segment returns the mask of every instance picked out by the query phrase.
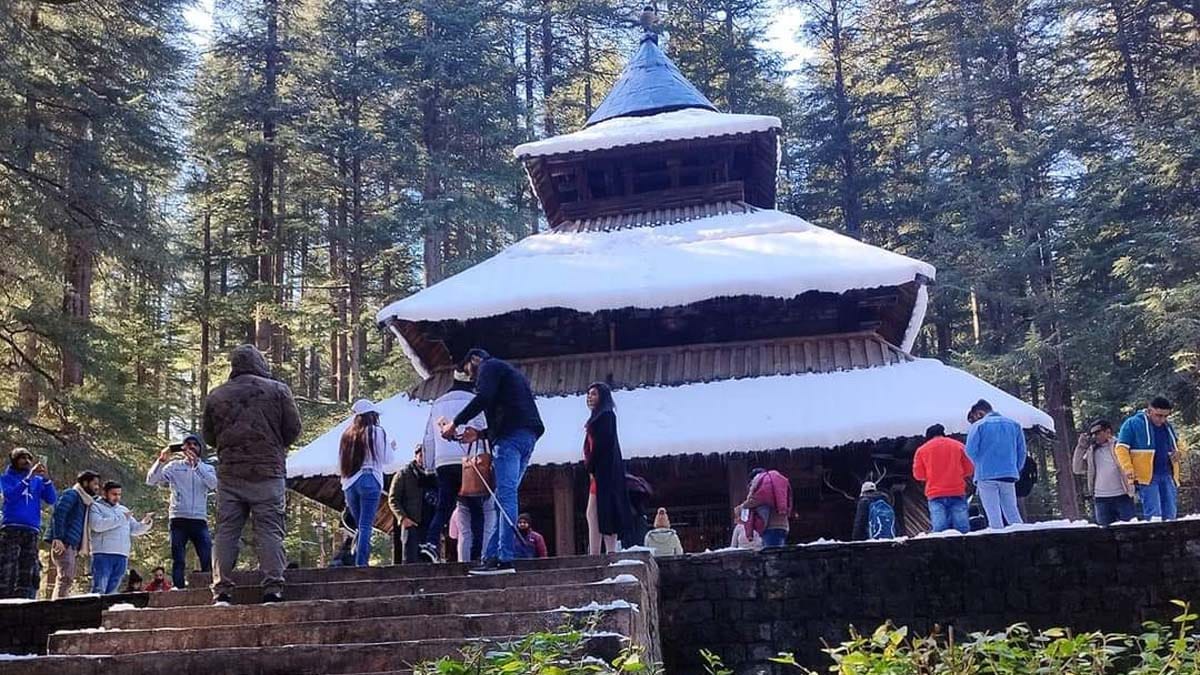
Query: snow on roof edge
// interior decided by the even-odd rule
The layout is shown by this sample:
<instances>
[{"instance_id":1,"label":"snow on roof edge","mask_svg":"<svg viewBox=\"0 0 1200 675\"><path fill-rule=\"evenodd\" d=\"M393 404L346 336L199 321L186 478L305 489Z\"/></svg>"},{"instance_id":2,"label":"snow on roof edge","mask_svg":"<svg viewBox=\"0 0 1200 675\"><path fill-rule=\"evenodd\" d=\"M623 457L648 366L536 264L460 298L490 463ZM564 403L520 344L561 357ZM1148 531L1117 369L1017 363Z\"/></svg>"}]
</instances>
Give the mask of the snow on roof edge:
<instances>
[{"instance_id":1,"label":"snow on roof edge","mask_svg":"<svg viewBox=\"0 0 1200 675\"><path fill-rule=\"evenodd\" d=\"M375 317L381 325L392 319L411 321L461 320L503 315L512 311L561 308L589 312L626 307L657 308L689 304L713 298L747 295L790 298L812 290L835 293L904 284L923 276L933 280L937 270L929 263L853 239L773 208L744 213L724 214L664 225L603 232L544 233L527 237L487 260L382 308ZM570 282L587 273L604 282L585 287ZM656 265L646 265L647 255L656 259Z\"/></svg>"},{"instance_id":2,"label":"snow on roof edge","mask_svg":"<svg viewBox=\"0 0 1200 675\"><path fill-rule=\"evenodd\" d=\"M513 149L514 158L523 159L595 151L662 142L688 140L767 131L782 128L782 120L775 116L717 112L700 108L684 108L645 116L629 116L612 118L570 133L520 144Z\"/></svg>"},{"instance_id":3,"label":"snow on roof edge","mask_svg":"<svg viewBox=\"0 0 1200 675\"><path fill-rule=\"evenodd\" d=\"M1025 428L1055 428L1048 414L964 371L945 365L934 359L917 359L904 363L842 372L771 376L682 385L619 390L615 393L623 448L627 458L756 451L780 448L832 447L886 438L920 436L931 423L942 423L950 434L967 432L965 412L978 398L987 398L998 411L1016 419ZM539 442L533 460L538 465L573 463L582 459L582 426L587 414L583 395L537 397L548 432ZM383 427L402 445L423 437L431 405L400 394L379 403ZM337 474L337 442L348 419L287 457L288 478ZM385 469L390 472L403 467L410 457L404 456Z\"/></svg>"}]
</instances>

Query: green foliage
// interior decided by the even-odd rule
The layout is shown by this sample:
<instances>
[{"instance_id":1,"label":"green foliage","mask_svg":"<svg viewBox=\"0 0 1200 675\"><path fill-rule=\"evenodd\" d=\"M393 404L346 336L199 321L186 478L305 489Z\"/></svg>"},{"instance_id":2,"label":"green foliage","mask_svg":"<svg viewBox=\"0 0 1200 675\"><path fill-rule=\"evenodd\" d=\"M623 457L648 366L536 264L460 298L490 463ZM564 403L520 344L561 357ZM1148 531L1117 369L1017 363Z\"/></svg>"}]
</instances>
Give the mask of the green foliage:
<instances>
[{"instance_id":1,"label":"green foliage","mask_svg":"<svg viewBox=\"0 0 1200 675\"><path fill-rule=\"evenodd\" d=\"M834 663L823 671L810 669L798 664L793 656L784 653L771 661L811 675L827 672L849 675L1034 675L1048 674L1099 675L1200 675L1200 631L1196 630L1197 616L1186 602L1175 600L1181 612L1169 625L1147 622L1140 634L1089 632L1077 634L1061 627L1035 631L1020 623L998 633L975 632L962 639L937 633L924 637L911 636L907 628L884 624L867 636L851 628L849 640L824 650ZM709 675L729 673L713 655L702 651Z\"/></svg>"},{"instance_id":2,"label":"green foliage","mask_svg":"<svg viewBox=\"0 0 1200 675\"><path fill-rule=\"evenodd\" d=\"M414 670L415 675L571 675L636 673L648 675L662 674L661 666L644 662L642 649L628 646L611 663L588 655L588 637L595 629L598 620L594 617L580 626L572 627L569 623L553 631L534 633L510 644L498 645L479 645L466 648L460 658L445 657L437 661L418 665Z\"/></svg>"}]
</instances>

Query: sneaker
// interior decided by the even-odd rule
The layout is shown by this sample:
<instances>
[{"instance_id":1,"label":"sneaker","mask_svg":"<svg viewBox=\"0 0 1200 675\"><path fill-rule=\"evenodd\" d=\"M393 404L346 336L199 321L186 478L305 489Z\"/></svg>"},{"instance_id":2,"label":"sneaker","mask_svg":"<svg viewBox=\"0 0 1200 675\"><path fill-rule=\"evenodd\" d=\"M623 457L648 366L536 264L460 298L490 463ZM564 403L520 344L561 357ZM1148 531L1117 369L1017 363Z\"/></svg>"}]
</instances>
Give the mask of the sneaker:
<instances>
[{"instance_id":1,"label":"sneaker","mask_svg":"<svg viewBox=\"0 0 1200 675\"><path fill-rule=\"evenodd\" d=\"M497 560L486 561L479 566L470 570L468 574L480 576L485 576L511 574L516 573L515 567L511 561L504 562Z\"/></svg>"},{"instance_id":2,"label":"sneaker","mask_svg":"<svg viewBox=\"0 0 1200 675\"><path fill-rule=\"evenodd\" d=\"M441 562L437 547L429 543L425 543L420 546L419 550L421 555L430 563L437 563Z\"/></svg>"},{"instance_id":3,"label":"sneaker","mask_svg":"<svg viewBox=\"0 0 1200 675\"><path fill-rule=\"evenodd\" d=\"M232 597L228 594L222 593L215 596L213 602L213 606L219 606L224 607L231 606L232 602Z\"/></svg>"},{"instance_id":4,"label":"sneaker","mask_svg":"<svg viewBox=\"0 0 1200 675\"><path fill-rule=\"evenodd\" d=\"M265 593L262 597L262 603L266 604L283 602L284 600L282 593L278 592L271 592Z\"/></svg>"}]
</instances>

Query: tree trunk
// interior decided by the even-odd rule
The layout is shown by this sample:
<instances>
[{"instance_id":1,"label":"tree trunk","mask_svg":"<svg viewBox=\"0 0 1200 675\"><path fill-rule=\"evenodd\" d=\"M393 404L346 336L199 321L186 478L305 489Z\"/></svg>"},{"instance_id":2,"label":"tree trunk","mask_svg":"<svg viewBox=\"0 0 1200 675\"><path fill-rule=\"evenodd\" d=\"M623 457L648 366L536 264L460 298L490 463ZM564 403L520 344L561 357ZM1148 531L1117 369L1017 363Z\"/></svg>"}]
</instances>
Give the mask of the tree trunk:
<instances>
[{"instance_id":1,"label":"tree trunk","mask_svg":"<svg viewBox=\"0 0 1200 675\"><path fill-rule=\"evenodd\" d=\"M555 89L554 72L554 53L555 49L552 19L553 13L552 0L542 0L541 27L542 79L542 101L544 108L544 122L545 136L550 137L556 135L556 126L552 112L551 99Z\"/></svg>"},{"instance_id":2,"label":"tree trunk","mask_svg":"<svg viewBox=\"0 0 1200 675\"><path fill-rule=\"evenodd\" d=\"M22 361L24 362L18 387L18 409L31 418L36 415L40 405L40 391L37 380L39 376L34 367L39 356L40 342L36 333L30 331L25 334L21 350L24 355Z\"/></svg>"},{"instance_id":3,"label":"tree trunk","mask_svg":"<svg viewBox=\"0 0 1200 675\"><path fill-rule=\"evenodd\" d=\"M208 205L207 186L206 189L206 206L203 218L202 249L202 288L200 326L200 348L199 383L200 397L205 399L209 391L210 381L211 348L210 343L211 322L212 262L211 209Z\"/></svg>"},{"instance_id":4,"label":"tree trunk","mask_svg":"<svg viewBox=\"0 0 1200 675\"><path fill-rule=\"evenodd\" d=\"M362 243L365 227L364 218L361 144L358 140L361 134L361 105L357 96L350 101L351 121L356 141L353 149L351 161L351 215L352 219L351 254L346 279L349 291L349 322L347 327L351 341L349 357L350 382L347 391L347 401L359 398L361 358L364 348L360 323L362 312L363 259L365 254Z\"/></svg>"},{"instance_id":5,"label":"tree trunk","mask_svg":"<svg viewBox=\"0 0 1200 675\"><path fill-rule=\"evenodd\" d=\"M1115 43L1121 58L1122 70L1121 78L1131 108L1139 121L1143 119L1140 88L1135 68L1129 33L1128 18L1126 14L1126 3L1113 0L1110 4L1115 24Z\"/></svg>"},{"instance_id":6,"label":"tree trunk","mask_svg":"<svg viewBox=\"0 0 1200 675\"><path fill-rule=\"evenodd\" d=\"M64 213L67 223L65 227L64 286L62 313L70 328L71 337L61 345L61 366L60 387L68 390L83 384L82 360L78 350L91 316L91 296L95 270L96 233L86 216L77 218ZM91 169L92 155L96 150L90 121L80 118L73 123L77 137L69 161L67 185L69 203L76 208L90 210L92 173Z\"/></svg>"},{"instance_id":7,"label":"tree trunk","mask_svg":"<svg viewBox=\"0 0 1200 675\"><path fill-rule=\"evenodd\" d=\"M852 237L861 238L862 223L860 197L858 190L857 164L849 127L851 112L844 76L846 39L842 22L840 0L831 0L830 7L831 32L830 37L832 63L834 71L835 138L841 166L841 204L846 232Z\"/></svg>"},{"instance_id":8,"label":"tree trunk","mask_svg":"<svg viewBox=\"0 0 1200 675\"><path fill-rule=\"evenodd\" d=\"M273 297L275 263L271 252L275 245L276 227L274 208L276 122L275 117L277 106L277 82L279 65L278 42L278 0L264 0L266 15L266 38L262 114L260 122L263 146L260 155L260 182L261 208L259 228L259 248L258 259L259 305L256 312L255 342L261 352L271 352L273 329L267 299Z\"/></svg>"}]
</instances>

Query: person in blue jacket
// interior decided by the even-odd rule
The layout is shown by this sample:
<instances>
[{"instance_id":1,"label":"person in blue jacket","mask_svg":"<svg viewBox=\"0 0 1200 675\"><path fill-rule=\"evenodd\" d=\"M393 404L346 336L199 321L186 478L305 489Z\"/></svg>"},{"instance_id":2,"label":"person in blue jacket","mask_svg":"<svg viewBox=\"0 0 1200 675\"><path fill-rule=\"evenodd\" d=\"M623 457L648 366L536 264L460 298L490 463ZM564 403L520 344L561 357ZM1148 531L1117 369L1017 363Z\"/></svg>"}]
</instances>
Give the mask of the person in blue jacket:
<instances>
[{"instance_id":1,"label":"person in blue jacket","mask_svg":"<svg viewBox=\"0 0 1200 675\"><path fill-rule=\"evenodd\" d=\"M56 584L52 595L52 599L67 597L76 578L77 560L80 553L88 553L89 530L88 526L88 514L100 487L100 476L97 472L85 470L79 474L75 485L63 491L54 509L51 525L46 538L51 544L51 560L56 570Z\"/></svg>"},{"instance_id":2,"label":"person in blue jacket","mask_svg":"<svg viewBox=\"0 0 1200 675\"><path fill-rule=\"evenodd\" d=\"M1135 484L1144 519L1174 520L1177 515L1178 486L1180 478L1181 460L1186 451L1186 446L1168 419L1174 406L1168 399L1158 396L1151 400L1146 409L1137 412L1124 421L1118 433L1115 454L1128 482Z\"/></svg>"},{"instance_id":3,"label":"person in blue jacket","mask_svg":"<svg viewBox=\"0 0 1200 675\"><path fill-rule=\"evenodd\" d=\"M973 405L968 414L968 421L972 425L967 437L965 452L974 465L974 481L991 529L1002 529L1005 525L1022 524L1023 520L1019 511L1016 493L1016 485L1027 457L1027 448L1023 431L1019 423L994 411L988 401L981 399Z\"/></svg>"},{"instance_id":4,"label":"person in blue jacket","mask_svg":"<svg viewBox=\"0 0 1200 675\"><path fill-rule=\"evenodd\" d=\"M16 448L10 454L10 466L0 477L3 495L3 520L0 526L0 598L35 598L37 589L38 569L38 540L41 529L41 504L53 505L57 497L55 489L44 465L36 461L32 453L24 448Z\"/></svg>"}]
</instances>

